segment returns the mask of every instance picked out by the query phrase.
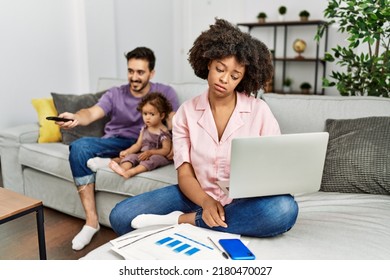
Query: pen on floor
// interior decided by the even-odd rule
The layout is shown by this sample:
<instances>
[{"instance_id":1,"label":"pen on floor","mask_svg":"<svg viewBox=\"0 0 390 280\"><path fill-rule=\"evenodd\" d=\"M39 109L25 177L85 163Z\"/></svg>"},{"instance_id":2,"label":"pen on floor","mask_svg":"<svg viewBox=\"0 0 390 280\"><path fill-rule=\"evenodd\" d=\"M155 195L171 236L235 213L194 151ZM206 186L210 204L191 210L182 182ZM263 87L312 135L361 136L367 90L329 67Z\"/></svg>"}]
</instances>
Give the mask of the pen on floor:
<instances>
[{"instance_id":1,"label":"pen on floor","mask_svg":"<svg viewBox=\"0 0 390 280\"><path fill-rule=\"evenodd\" d=\"M227 253L220 249L214 241L209 237L208 236L209 241L213 244L213 246L217 248L217 250L219 250L222 254L222 255L225 259L229 259L228 255L227 254Z\"/></svg>"}]
</instances>

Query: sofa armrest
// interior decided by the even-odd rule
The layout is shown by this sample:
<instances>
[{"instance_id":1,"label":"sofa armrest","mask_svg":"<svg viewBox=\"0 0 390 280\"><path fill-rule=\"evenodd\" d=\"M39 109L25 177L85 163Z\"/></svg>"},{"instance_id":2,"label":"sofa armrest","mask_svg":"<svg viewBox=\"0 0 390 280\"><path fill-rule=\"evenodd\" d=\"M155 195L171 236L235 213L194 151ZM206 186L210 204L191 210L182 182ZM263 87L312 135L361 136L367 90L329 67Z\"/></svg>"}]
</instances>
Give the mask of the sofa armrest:
<instances>
[{"instance_id":1,"label":"sofa armrest","mask_svg":"<svg viewBox=\"0 0 390 280\"><path fill-rule=\"evenodd\" d=\"M23 170L21 165L18 159L19 151L21 144L28 143L37 143L38 138L39 134L39 126L37 122L32 124L22 125L11 128L0 130L0 145L1 167L2 174L4 187L8 188L17 192L24 194L24 187Z\"/></svg>"},{"instance_id":2,"label":"sofa armrest","mask_svg":"<svg viewBox=\"0 0 390 280\"><path fill-rule=\"evenodd\" d=\"M0 146L3 147L5 146L10 147L8 146L13 146L24 143L37 143L39 135L39 124L37 123L30 123L32 124L21 125L10 128L0 130Z\"/></svg>"}]
</instances>

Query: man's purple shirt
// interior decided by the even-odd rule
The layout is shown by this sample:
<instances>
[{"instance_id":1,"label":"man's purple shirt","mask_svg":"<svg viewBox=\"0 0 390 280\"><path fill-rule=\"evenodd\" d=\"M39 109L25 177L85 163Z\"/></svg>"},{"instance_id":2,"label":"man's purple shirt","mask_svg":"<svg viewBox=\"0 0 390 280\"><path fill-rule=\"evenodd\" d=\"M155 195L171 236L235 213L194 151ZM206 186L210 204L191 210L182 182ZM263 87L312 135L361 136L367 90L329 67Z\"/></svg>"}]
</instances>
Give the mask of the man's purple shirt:
<instances>
[{"instance_id":1,"label":"man's purple shirt","mask_svg":"<svg viewBox=\"0 0 390 280\"><path fill-rule=\"evenodd\" d=\"M110 119L105 126L103 138L117 137L137 139L141 129L144 125L141 113L136 109L142 98L135 97L130 93L129 84L128 84L117 87L114 87L108 90L100 99L97 104L97 105L103 109L106 115L110 117ZM149 92L161 92L170 102L174 111L178 111L179 103L177 95L174 89L170 86L158 83L150 83L151 87Z\"/></svg>"}]
</instances>

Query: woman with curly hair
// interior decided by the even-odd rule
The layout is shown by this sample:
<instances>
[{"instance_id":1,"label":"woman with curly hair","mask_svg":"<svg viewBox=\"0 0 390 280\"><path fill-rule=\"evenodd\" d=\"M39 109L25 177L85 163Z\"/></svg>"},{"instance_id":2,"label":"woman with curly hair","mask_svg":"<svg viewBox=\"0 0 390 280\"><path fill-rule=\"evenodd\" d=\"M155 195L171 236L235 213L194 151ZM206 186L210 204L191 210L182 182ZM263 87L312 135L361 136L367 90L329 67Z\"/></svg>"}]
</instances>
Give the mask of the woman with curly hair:
<instances>
[{"instance_id":1,"label":"woman with curly hair","mask_svg":"<svg viewBox=\"0 0 390 280\"><path fill-rule=\"evenodd\" d=\"M227 180L230 174L230 151L232 139L236 137L270 135L280 134L279 125L265 102L252 96L272 77L273 70L269 51L263 43L224 20L218 18L214 24L197 38L189 52L189 61L197 76L208 81L209 88L206 92L182 104L173 119L173 137L174 163L178 173L178 185L170 186L129 198L117 204L110 214L111 225L116 233L121 235L138 228L154 225L170 225L187 223L204 228L255 237L267 237L281 234L289 230L295 223L298 213L298 207L292 195L284 195L236 199L229 199L215 182Z\"/></svg>"}]
</instances>

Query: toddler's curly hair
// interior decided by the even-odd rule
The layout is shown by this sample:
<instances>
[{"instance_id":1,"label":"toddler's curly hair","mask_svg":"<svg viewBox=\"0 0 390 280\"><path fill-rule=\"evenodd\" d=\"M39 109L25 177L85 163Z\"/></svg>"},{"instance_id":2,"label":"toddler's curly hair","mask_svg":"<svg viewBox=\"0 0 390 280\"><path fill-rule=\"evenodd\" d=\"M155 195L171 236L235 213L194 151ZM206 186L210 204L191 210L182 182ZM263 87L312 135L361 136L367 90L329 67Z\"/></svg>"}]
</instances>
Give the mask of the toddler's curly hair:
<instances>
[{"instance_id":1,"label":"toddler's curly hair","mask_svg":"<svg viewBox=\"0 0 390 280\"><path fill-rule=\"evenodd\" d=\"M216 19L215 25L210 25L210 29L201 33L201 34L195 41L192 47L189 51L189 55L188 60L197 76L203 79L207 79L208 75L208 65L210 61L231 56L235 56L238 62L246 67L245 73L243 78L235 89L239 92L243 92L248 95L252 93L256 94L259 89L263 88L268 81L272 78L273 72L273 68L269 50L265 44L248 34L243 32L237 27L222 19Z\"/></svg>"},{"instance_id":2,"label":"toddler's curly hair","mask_svg":"<svg viewBox=\"0 0 390 280\"><path fill-rule=\"evenodd\" d=\"M167 119L169 115L172 111L173 110L172 106L170 102L162 93L158 92L152 92L148 94L138 103L137 110L142 113L142 108L148 103L155 107L160 114L165 114L164 119Z\"/></svg>"}]
</instances>

